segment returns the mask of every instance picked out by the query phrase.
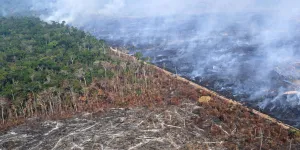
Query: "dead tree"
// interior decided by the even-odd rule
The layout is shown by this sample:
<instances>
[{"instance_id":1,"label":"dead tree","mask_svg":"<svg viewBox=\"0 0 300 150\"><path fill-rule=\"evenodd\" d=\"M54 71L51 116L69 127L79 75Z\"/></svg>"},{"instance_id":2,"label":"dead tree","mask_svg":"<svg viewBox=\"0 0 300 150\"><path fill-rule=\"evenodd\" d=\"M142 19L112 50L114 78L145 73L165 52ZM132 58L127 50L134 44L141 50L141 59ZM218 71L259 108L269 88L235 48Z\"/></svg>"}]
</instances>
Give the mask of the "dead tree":
<instances>
[{"instance_id":1,"label":"dead tree","mask_svg":"<svg viewBox=\"0 0 300 150\"><path fill-rule=\"evenodd\" d=\"M8 100L5 98L0 97L0 100L1 114L2 121L3 125L5 121L4 114L4 109L7 104L8 104Z\"/></svg>"},{"instance_id":2,"label":"dead tree","mask_svg":"<svg viewBox=\"0 0 300 150\"><path fill-rule=\"evenodd\" d=\"M109 68L110 70L112 66L111 63L104 61L102 61L101 64L105 71L105 79L107 76L107 71Z\"/></svg>"}]
</instances>

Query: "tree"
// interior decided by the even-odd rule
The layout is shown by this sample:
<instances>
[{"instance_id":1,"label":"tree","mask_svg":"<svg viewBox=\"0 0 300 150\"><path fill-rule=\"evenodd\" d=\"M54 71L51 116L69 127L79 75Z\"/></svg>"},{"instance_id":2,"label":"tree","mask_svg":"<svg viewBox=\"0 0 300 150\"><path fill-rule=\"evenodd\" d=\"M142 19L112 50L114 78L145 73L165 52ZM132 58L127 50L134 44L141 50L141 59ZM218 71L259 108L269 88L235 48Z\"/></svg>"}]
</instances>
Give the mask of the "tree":
<instances>
[{"instance_id":1,"label":"tree","mask_svg":"<svg viewBox=\"0 0 300 150\"><path fill-rule=\"evenodd\" d=\"M143 55L141 52L137 52L137 54L136 52L134 56L139 60L142 60L140 59L144 56Z\"/></svg>"},{"instance_id":2,"label":"tree","mask_svg":"<svg viewBox=\"0 0 300 150\"><path fill-rule=\"evenodd\" d=\"M0 97L0 100L1 114L2 121L3 125L5 121L4 114L4 109L8 103L8 100L6 98Z\"/></svg>"}]
</instances>

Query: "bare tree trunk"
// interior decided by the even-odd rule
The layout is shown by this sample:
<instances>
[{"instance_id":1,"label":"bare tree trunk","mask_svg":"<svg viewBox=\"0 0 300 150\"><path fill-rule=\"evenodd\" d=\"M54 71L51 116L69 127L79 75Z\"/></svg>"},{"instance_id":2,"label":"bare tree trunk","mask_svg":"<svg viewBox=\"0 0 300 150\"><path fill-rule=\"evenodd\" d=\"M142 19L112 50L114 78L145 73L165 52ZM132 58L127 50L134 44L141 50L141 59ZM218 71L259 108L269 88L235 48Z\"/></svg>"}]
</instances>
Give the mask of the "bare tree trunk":
<instances>
[{"instance_id":1,"label":"bare tree trunk","mask_svg":"<svg viewBox=\"0 0 300 150\"><path fill-rule=\"evenodd\" d=\"M74 56L71 56L71 64L75 63L74 62Z\"/></svg>"},{"instance_id":2,"label":"bare tree trunk","mask_svg":"<svg viewBox=\"0 0 300 150\"><path fill-rule=\"evenodd\" d=\"M62 109L62 103L61 96L61 92L59 90L58 94L59 106L59 110L61 113Z\"/></svg>"},{"instance_id":3,"label":"bare tree trunk","mask_svg":"<svg viewBox=\"0 0 300 150\"><path fill-rule=\"evenodd\" d=\"M145 81L146 89L147 87L147 81L146 72L145 68L141 69L143 70L143 74Z\"/></svg>"},{"instance_id":4,"label":"bare tree trunk","mask_svg":"<svg viewBox=\"0 0 300 150\"><path fill-rule=\"evenodd\" d=\"M87 85L86 79L87 78L83 77L85 85L86 87Z\"/></svg>"},{"instance_id":5,"label":"bare tree trunk","mask_svg":"<svg viewBox=\"0 0 300 150\"><path fill-rule=\"evenodd\" d=\"M16 120L18 117L17 110L15 106L13 105L12 104L12 108L14 112L14 113Z\"/></svg>"},{"instance_id":6,"label":"bare tree trunk","mask_svg":"<svg viewBox=\"0 0 300 150\"><path fill-rule=\"evenodd\" d=\"M30 115L33 116L33 103L31 103L30 106Z\"/></svg>"},{"instance_id":7,"label":"bare tree trunk","mask_svg":"<svg viewBox=\"0 0 300 150\"><path fill-rule=\"evenodd\" d=\"M77 112L76 98L75 93L74 95L73 86L71 89L71 93L73 106L76 112Z\"/></svg>"},{"instance_id":8,"label":"bare tree trunk","mask_svg":"<svg viewBox=\"0 0 300 150\"><path fill-rule=\"evenodd\" d=\"M107 76L107 70L104 66L105 74L105 79Z\"/></svg>"},{"instance_id":9,"label":"bare tree trunk","mask_svg":"<svg viewBox=\"0 0 300 150\"><path fill-rule=\"evenodd\" d=\"M4 124L4 109L2 105L1 108L1 114L2 120L2 124Z\"/></svg>"},{"instance_id":10,"label":"bare tree trunk","mask_svg":"<svg viewBox=\"0 0 300 150\"><path fill-rule=\"evenodd\" d=\"M10 107L8 110L8 115L7 113L8 117L7 115L7 120L13 118L12 109Z\"/></svg>"},{"instance_id":11,"label":"bare tree trunk","mask_svg":"<svg viewBox=\"0 0 300 150\"><path fill-rule=\"evenodd\" d=\"M11 89L13 100L14 102L15 99L15 95Z\"/></svg>"},{"instance_id":12,"label":"bare tree trunk","mask_svg":"<svg viewBox=\"0 0 300 150\"><path fill-rule=\"evenodd\" d=\"M53 114L53 107L51 101L49 101L50 113Z\"/></svg>"},{"instance_id":13,"label":"bare tree trunk","mask_svg":"<svg viewBox=\"0 0 300 150\"><path fill-rule=\"evenodd\" d=\"M32 90L33 98L33 104L32 102L33 106L33 115L35 112L35 114L39 113L36 111L38 111L37 106L37 101L35 95L35 94Z\"/></svg>"}]
</instances>

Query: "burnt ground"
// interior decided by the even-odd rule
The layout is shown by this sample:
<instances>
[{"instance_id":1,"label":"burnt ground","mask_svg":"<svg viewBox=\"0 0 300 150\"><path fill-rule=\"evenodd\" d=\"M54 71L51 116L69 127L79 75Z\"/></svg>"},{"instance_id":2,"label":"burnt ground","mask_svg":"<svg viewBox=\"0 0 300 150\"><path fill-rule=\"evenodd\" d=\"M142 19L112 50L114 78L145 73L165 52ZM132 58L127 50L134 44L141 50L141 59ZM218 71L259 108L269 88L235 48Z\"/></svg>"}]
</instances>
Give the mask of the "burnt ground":
<instances>
[{"instance_id":1,"label":"burnt ground","mask_svg":"<svg viewBox=\"0 0 300 150\"><path fill-rule=\"evenodd\" d=\"M215 150L224 149L260 149L264 150L273 149L299 149L300 145L299 132L292 129L288 130L273 122L247 111L242 106L221 102L217 99L205 99L202 102L199 98L200 103L188 100L184 100L178 105L167 105L156 107L114 108L95 113L83 113L72 118L54 121L38 121L32 118L24 124L14 128L0 135L0 149L6 150L7 149L43 149L41 150L50 149L56 150L67 149L126 149L130 150L149 149L180 149L184 150L199 149L211 149Z\"/></svg>"},{"instance_id":2,"label":"burnt ground","mask_svg":"<svg viewBox=\"0 0 300 150\"><path fill-rule=\"evenodd\" d=\"M111 109L106 112L99 114L91 114L87 113L67 120L36 122L31 121L25 124L15 128L5 133L1 134L0 139L0 149L88 149L170 149L226 149L222 144L224 141L217 140L209 136L208 131L200 128L195 124L192 118L201 117L194 111L202 107L193 102L187 101L178 106L173 106L158 108L141 108L125 109L119 108Z\"/></svg>"},{"instance_id":3,"label":"burnt ground","mask_svg":"<svg viewBox=\"0 0 300 150\"><path fill-rule=\"evenodd\" d=\"M222 66L224 63L216 62L209 65L205 64L200 67L194 64L198 61L193 62L189 58L185 57L178 59L180 55L177 49L169 50L165 50L161 51L157 50L146 51L145 55L153 58L152 63L171 72L176 73L185 78L202 86L217 92L226 97L240 102L251 108L258 110L299 129L300 127L300 118L298 114L300 113L299 104L299 98L298 94L288 95L282 93L292 91L298 91L300 86L298 82L300 78L299 73L299 63L283 64L267 73L269 78L267 78L263 81L257 80L254 77L257 71L254 64L247 62L248 59L252 57L253 50L243 47L246 58L242 57L238 62L241 64L238 64L239 72L235 77L230 74L226 74L226 67ZM192 72L198 68L203 69L202 74L194 76ZM218 69L214 70L214 66L219 66ZM205 58L205 54L199 58ZM197 58L193 59L197 60Z\"/></svg>"}]
</instances>

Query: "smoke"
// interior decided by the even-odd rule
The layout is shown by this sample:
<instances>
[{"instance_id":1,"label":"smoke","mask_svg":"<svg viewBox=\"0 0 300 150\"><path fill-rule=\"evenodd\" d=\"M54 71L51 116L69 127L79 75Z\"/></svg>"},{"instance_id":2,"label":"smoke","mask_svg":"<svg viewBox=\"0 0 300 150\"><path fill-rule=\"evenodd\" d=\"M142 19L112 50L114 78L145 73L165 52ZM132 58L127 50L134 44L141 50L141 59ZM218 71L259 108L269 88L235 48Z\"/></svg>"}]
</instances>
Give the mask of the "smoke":
<instances>
[{"instance_id":1,"label":"smoke","mask_svg":"<svg viewBox=\"0 0 300 150\"><path fill-rule=\"evenodd\" d=\"M87 31L116 45L129 47L133 50L142 50L145 55L153 57L153 62L159 65L166 65L172 70L176 69L179 73L213 89L226 94L228 91L239 100L245 101L250 105L257 107L293 125L297 125L300 121L300 117L295 114L300 112L299 107L300 103L299 94L284 94L289 91L298 91L300 86L300 49L299 35L300 11L299 2L295 0L204 0L117 0L33 0L19 2L12 0L5 0L0 7L2 15L8 15L13 12L19 12L24 11L24 7L33 12L39 12L41 18L46 21L65 21L69 24L82 28Z\"/></svg>"}]
</instances>

